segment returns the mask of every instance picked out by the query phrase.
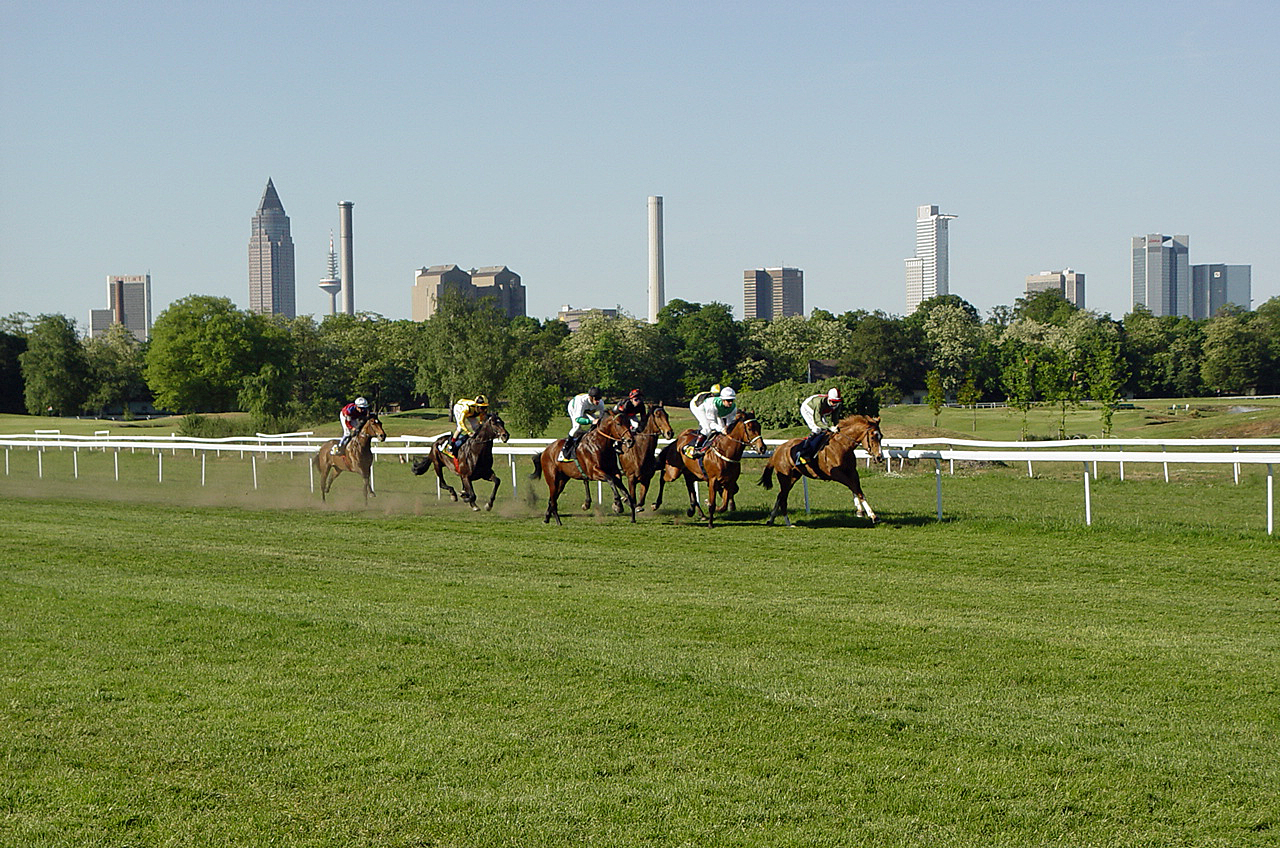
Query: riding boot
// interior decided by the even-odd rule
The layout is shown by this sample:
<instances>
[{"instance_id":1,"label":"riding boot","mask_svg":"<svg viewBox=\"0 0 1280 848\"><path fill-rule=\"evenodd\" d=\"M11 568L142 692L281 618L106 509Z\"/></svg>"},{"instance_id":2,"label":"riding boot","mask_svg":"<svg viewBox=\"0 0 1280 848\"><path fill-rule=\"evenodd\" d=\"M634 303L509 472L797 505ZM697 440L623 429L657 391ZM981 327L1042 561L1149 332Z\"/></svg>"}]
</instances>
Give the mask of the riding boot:
<instances>
[{"instance_id":1,"label":"riding boot","mask_svg":"<svg viewBox=\"0 0 1280 848\"><path fill-rule=\"evenodd\" d=\"M345 435L331 450L332 455L340 455L344 452L350 437Z\"/></svg>"}]
</instances>

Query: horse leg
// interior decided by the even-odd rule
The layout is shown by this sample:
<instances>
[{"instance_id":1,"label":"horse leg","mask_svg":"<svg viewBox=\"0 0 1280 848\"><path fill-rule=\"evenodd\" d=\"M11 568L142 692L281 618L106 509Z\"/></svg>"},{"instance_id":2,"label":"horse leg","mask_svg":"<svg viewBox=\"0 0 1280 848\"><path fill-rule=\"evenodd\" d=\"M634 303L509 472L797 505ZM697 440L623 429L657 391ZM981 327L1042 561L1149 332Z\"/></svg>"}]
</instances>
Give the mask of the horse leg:
<instances>
[{"instance_id":1,"label":"horse leg","mask_svg":"<svg viewBox=\"0 0 1280 848\"><path fill-rule=\"evenodd\" d=\"M696 481L691 474L684 474L683 476L686 484L690 505L687 511L687 517L692 517L696 512L706 517L699 502L696 491Z\"/></svg>"},{"instance_id":2,"label":"horse leg","mask_svg":"<svg viewBox=\"0 0 1280 848\"><path fill-rule=\"evenodd\" d=\"M547 511L544 516L544 523L549 523L550 519L554 516L558 526L563 524L558 512L557 500L568 478L562 479L554 466L548 468L544 467L544 477L548 486L549 492Z\"/></svg>"},{"instance_id":3,"label":"horse leg","mask_svg":"<svg viewBox=\"0 0 1280 848\"><path fill-rule=\"evenodd\" d=\"M590 510L593 503L590 490L590 482L584 477L583 479L585 498L582 508L585 511Z\"/></svg>"},{"instance_id":4,"label":"horse leg","mask_svg":"<svg viewBox=\"0 0 1280 848\"><path fill-rule=\"evenodd\" d=\"M796 479L788 475L778 473L779 492L767 523L773 526L776 516L783 515L787 528L792 526L789 516L788 505L788 495Z\"/></svg>"},{"instance_id":5,"label":"horse leg","mask_svg":"<svg viewBox=\"0 0 1280 848\"><path fill-rule=\"evenodd\" d=\"M435 470L439 486L449 493L453 502L458 502L458 497L454 488L447 483L443 475L443 457L438 457L435 462Z\"/></svg>"},{"instance_id":6,"label":"horse leg","mask_svg":"<svg viewBox=\"0 0 1280 848\"><path fill-rule=\"evenodd\" d=\"M856 473L851 475L840 473L831 473L832 479L838 481L849 489L853 496L855 507L856 517L868 517L874 525L877 521L877 516L866 499L860 487L860 481Z\"/></svg>"},{"instance_id":7,"label":"horse leg","mask_svg":"<svg viewBox=\"0 0 1280 848\"><path fill-rule=\"evenodd\" d=\"M718 491L717 480L709 474L707 482L708 490L708 506L707 510L708 528L714 527L714 518L716 510L716 503L719 492Z\"/></svg>"},{"instance_id":8,"label":"horse leg","mask_svg":"<svg viewBox=\"0 0 1280 848\"><path fill-rule=\"evenodd\" d=\"M501 477L495 473L491 473L487 479L493 483L493 489L490 497L485 507L485 511L491 511L501 484Z\"/></svg>"}]
</instances>

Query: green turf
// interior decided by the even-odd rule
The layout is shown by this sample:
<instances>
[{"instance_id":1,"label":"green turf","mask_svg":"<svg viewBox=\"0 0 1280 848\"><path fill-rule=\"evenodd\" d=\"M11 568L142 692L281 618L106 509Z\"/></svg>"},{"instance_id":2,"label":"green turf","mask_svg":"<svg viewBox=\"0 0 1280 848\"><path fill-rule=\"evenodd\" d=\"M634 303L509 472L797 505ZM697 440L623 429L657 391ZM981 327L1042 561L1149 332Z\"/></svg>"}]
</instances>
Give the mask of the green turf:
<instances>
[{"instance_id":1,"label":"green turf","mask_svg":"<svg viewBox=\"0 0 1280 848\"><path fill-rule=\"evenodd\" d=\"M564 499L565 527L544 526L528 480L488 515L436 500L433 486L393 461L376 465L380 496L364 506L356 480L340 478L327 505L310 493L305 461L261 460L256 490L247 456L209 460L201 487L198 459L168 454L161 484L155 454L124 454L118 483L110 454L80 452L76 479L69 451L45 453L45 479L35 477L34 452L14 451L0 486L0 610L0 844L29 846L298 845L1064 845L1273 845L1280 825L1280 584L1277 541L1264 535L1264 480L1254 469L1235 487L1228 471L1173 481L1100 479L1094 487L1095 526L1083 528L1082 481L1065 471L1029 479L1015 468L943 476L945 521L935 521L932 466L865 475L866 492L884 520L875 528L850 517L845 492L814 485L812 515L793 501L798 530L762 526L771 494L745 485L738 512L710 532L674 508L628 521L577 509L581 486Z\"/></svg>"}]
</instances>

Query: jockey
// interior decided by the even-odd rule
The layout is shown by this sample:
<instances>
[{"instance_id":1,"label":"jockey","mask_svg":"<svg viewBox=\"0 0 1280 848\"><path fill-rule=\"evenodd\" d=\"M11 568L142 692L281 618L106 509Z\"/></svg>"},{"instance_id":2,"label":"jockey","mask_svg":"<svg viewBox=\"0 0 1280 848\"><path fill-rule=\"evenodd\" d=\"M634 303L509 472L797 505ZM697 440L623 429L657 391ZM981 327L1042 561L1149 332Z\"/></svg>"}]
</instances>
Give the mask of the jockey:
<instances>
[{"instance_id":1,"label":"jockey","mask_svg":"<svg viewBox=\"0 0 1280 848\"><path fill-rule=\"evenodd\" d=\"M462 398L455 403L452 408L452 414L454 421L454 430L450 444L451 450L456 451L469 436L473 435L478 426L486 420L488 412L488 400L482 393L473 399Z\"/></svg>"},{"instance_id":2,"label":"jockey","mask_svg":"<svg viewBox=\"0 0 1280 848\"><path fill-rule=\"evenodd\" d=\"M371 411L367 399L363 397L357 397L353 402L343 407L340 412L340 421L343 431L343 435L339 442L334 446L331 452L336 455L345 450L347 444L351 438L371 415Z\"/></svg>"},{"instance_id":3,"label":"jockey","mask_svg":"<svg viewBox=\"0 0 1280 848\"><path fill-rule=\"evenodd\" d=\"M725 386L715 395L708 395L701 405L693 408L694 414L700 426L699 436L693 447L695 453L704 449L706 443L714 433L726 433L732 425L737 415L736 402L736 393L732 387Z\"/></svg>"},{"instance_id":4,"label":"jockey","mask_svg":"<svg viewBox=\"0 0 1280 848\"><path fill-rule=\"evenodd\" d=\"M714 396L718 396L722 389L719 384L714 384L709 391L699 392L694 395L690 402L689 407L691 412L697 420L701 423L699 409L708 399Z\"/></svg>"},{"instance_id":5,"label":"jockey","mask_svg":"<svg viewBox=\"0 0 1280 848\"><path fill-rule=\"evenodd\" d=\"M572 425L562 451L563 461L571 461L577 444L582 434L599 420L606 410L602 397L602 391L597 387L591 387L588 391L577 395L569 401L567 410Z\"/></svg>"},{"instance_id":6,"label":"jockey","mask_svg":"<svg viewBox=\"0 0 1280 848\"><path fill-rule=\"evenodd\" d=\"M624 418L633 432L639 431L644 425L646 414L645 403L640 389L635 388L630 391L627 397L616 404L613 411Z\"/></svg>"},{"instance_id":7,"label":"jockey","mask_svg":"<svg viewBox=\"0 0 1280 848\"><path fill-rule=\"evenodd\" d=\"M835 386L825 394L815 394L805 399L800 406L801 417L812 433L805 441L798 446L798 455L807 458L812 458L825 440L826 434L838 430L832 420L838 417L842 400L839 390Z\"/></svg>"}]
</instances>

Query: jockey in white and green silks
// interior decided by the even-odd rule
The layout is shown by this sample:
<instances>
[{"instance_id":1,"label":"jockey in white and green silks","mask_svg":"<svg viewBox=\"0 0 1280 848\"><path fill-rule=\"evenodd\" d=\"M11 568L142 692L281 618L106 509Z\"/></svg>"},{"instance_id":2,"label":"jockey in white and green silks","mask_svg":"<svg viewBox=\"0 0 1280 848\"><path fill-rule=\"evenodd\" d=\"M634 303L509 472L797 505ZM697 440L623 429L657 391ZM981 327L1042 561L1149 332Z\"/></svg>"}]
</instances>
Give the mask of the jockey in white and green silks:
<instances>
[{"instance_id":1,"label":"jockey in white and green silks","mask_svg":"<svg viewBox=\"0 0 1280 848\"><path fill-rule=\"evenodd\" d=\"M564 461L571 461L577 443L583 433L596 423L606 410L602 398L601 389L592 386L588 391L577 395L568 402L567 411L572 424L562 451Z\"/></svg>"},{"instance_id":2,"label":"jockey in white and green silks","mask_svg":"<svg viewBox=\"0 0 1280 848\"><path fill-rule=\"evenodd\" d=\"M694 446L695 451L702 449L710 437L716 433L726 433L733 424L737 414L736 401L736 393L732 387L726 386L720 390L719 394L708 396L697 406L690 405L699 426L699 437Z\"/></svg>"}]
</instances>

